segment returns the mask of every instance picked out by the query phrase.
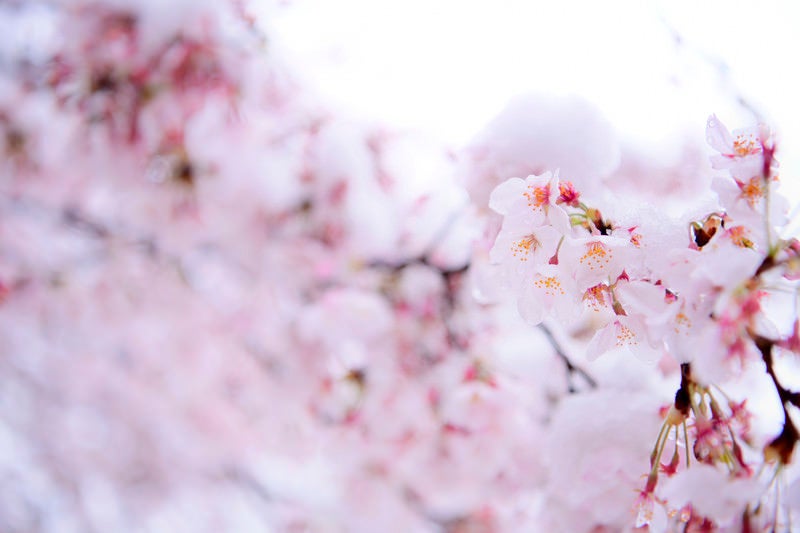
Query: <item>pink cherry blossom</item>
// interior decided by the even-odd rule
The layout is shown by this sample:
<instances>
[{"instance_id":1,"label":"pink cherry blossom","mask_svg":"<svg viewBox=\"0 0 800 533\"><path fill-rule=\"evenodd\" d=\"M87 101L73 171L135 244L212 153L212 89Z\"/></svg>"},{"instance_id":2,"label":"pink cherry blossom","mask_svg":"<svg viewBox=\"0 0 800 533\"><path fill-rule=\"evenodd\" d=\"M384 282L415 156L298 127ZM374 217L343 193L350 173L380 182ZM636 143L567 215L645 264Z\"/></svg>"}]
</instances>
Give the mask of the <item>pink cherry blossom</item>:
<instances>
[{"instance_id":1,"label":"pink cherry blossom","mask_svg":"<svg viewBox=\"0 0 800 533\"><path fill-rule=\"evenodd\" d=\"M800 406L794 356L799 351L797 305L800 247L787 225L789 201L779 194L776 156L785 148L762 126L729 132L713 115L705 131L713 156L665 161L652 152L623 149L611 124L591 105L577 98L522 97L513 103L467 147L447 147L420 134L352 116L311 89L271 31L282 2L205 1L35 0L0 4L2 29L35 27L21 44L4 42L0 82L0 328L0 531L330 531L563 532L780 530L797 519L796 408Z\"/></svg>"},{"instance_id":2,"label":"pink cherry blossom","mask_svg":"<svg viewBox=\"0 0 800 533\"><path fill-rule=\"evenodd\" d=\"M489 204L492 209L501 214L524 220L532 226L551 225L557 230L563 233L567 232L570 226L567 215L557 203L560 194L558 176L548 172L539 176L531 175L524 180L517 178L513 178L498 186L492 193Z\"/></svg>"},{"instance_id":3,"label":"pink cherry blossom","mask_svg":"<svg viewBox=\"0 0 800 533\"><path fill-rule=\"evenodd\" d=\"M731 134L714 114L707 121L706 133L708 144L720 155L711 157L712 165L718 169L729 169L736 178L746 181L762 172L764 143L768 140L769 132L762 127L754 127L736 130Z\"/></svg>"}]
</instances>

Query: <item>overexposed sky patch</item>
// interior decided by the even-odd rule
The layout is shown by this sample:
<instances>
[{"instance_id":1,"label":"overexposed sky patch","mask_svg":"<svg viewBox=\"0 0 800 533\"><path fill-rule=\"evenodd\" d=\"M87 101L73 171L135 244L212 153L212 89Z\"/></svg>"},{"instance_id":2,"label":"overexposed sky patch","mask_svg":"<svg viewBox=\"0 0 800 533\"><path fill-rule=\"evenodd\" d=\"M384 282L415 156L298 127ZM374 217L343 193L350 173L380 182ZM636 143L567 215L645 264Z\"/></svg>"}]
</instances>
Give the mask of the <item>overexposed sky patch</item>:
<instances>
[{"instance_id":1,"label":"overexposed sky patch","mask_svg":"<svg viewBox=\"0 0 800 533\"><path fill-rule=\"evenodd\" d=\"M784 179L800 180L800 109L796 101L800 82L792 67L791 54L800 48L800 7L789 1L741 2L717 0L703 2L677 1L642 2L633 0L544 2L517 0L407 0L403 2L358 0L294 0L272 21L272 43L328 101L356 116L379 121L397 128L421 130L457 148L467 142L515 95L529 91L580 95L597 104L626 140L667 149L684 134L702 142L706 118L714 112L733 128L754 122L753 115L736 101L741 95L781 132Z\"/></svg>"}]
</instances>

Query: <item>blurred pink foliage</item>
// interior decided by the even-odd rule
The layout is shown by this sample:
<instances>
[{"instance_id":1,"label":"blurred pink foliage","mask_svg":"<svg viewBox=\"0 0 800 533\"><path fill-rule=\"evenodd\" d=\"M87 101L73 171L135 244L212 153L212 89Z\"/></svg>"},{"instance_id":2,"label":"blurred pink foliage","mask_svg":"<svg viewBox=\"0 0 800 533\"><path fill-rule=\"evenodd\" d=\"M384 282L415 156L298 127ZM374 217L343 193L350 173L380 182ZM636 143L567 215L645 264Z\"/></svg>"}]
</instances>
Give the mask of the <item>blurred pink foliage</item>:
<instances>
[{"instance_id":1,"label":"blurred pink foliage","mask_svg":"<svg viewBox=\"0 0 800 533\"><path fill-rule=\"evenodd\" d=\"M7 40L0 83L0 454L0 532L401 531L459 532L749 531L786 526L798 499L791 453L799 437L788 413L800 396L782 385L776 369L797 356L797 321L780 320L794 304L800 245L779 234L789 205L770 186L778 178L772 139L764 127L731 133L713 116L708 125L711 165L696 145L669 165L622 146L602 114L581 99L533 95L515 100L469 146L455 154L423 137L343 118L299 82L270 43L268 29L243 1L67 1L0 4L0 18L50 29L21 47ZM749 410L746 401L763 397L784 424L756 423L768 414Z\"/></svg>"}]
</instances>

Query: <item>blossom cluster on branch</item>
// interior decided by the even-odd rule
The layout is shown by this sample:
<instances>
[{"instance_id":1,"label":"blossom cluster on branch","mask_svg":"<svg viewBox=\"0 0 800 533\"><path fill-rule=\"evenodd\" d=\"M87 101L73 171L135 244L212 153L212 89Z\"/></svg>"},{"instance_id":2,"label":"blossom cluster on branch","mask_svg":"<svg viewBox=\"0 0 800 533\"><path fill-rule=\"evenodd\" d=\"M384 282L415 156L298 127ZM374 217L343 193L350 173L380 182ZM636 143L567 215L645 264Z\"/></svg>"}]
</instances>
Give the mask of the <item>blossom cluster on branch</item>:
<instances>
[{"instance_id":1,"label":"blossom cluster on branch","mask_svg":"<svg viewBox=\"0 0 800 533\"><path fill-rule=\"evenodd\" d=\"M773 192L777 182L774 141L763 127L730 132L712 115L707 124L707 140L717 154L711 157L712 167L724 171L710 184L716 200L697 215L666 217L653 205L627 211L620 200L587 205L574 185L551 173L507 180L491 193L490 207L504 218L490 255L490 262L502 271L498 277L516 299L521 315L534 326L548 316L568 324L588 314L594 333L584 351L590 360L614 350L652 362L668 356L681 367L681 382L673 405L667 410L650 459L651 470L637 505L639 526L652 523L656 504L683 522L752 529L766 486L759 487L752 465L777 462L776 470L790 463L798 433L786 408L797 400L780 383L773 366L773 348L796 350L797 312L791 332L781 332L764 305L779 292L795 294L800 241L781 238L781 229L786 222L787 200ZM752 446L746 401L731 401L715 388L751 366L764 366L783 405L783 429L762 447L763 457L747 457L742 442ZM674 488L686 483L685 492L697 491L707 479L716 489L713 500L694 500ZM663 496L658 493L660 475L670 478ZM732 480L728 485L716 480L722 471ZM660 461L667 447L673 451L667 464ZM768 469L767 478L774 478L774 469ZM684 460L688 469L678 473ZM688 468L694 459L700 466Z\"/></svg>"},{"instance_id":2,"label":"blossom cluster on branch","mask_svg":"<svg viewBox=\"0 0 800 533\"><path fill-rule=\"evenodd\" d=\"M469 147L453 152L427 138L345 118L297 80L269 38L269 19L279 4L199 1L40 0L0 3L3 25L40 28L36 42L4 41L0 80L0 398L0 531L288 531L553 532L789 530L800 501L793 451L800 434L792 418L800 397L789 381L800 345L796 304L800 243L786 234L788 203L779 193L775 139L764 126L730 132L713 115L707 122L710 165L694 146L673 166L659 165L619 142L601 113L580 99L537 96L515 100Z\"/></svg>"}]
</instances>

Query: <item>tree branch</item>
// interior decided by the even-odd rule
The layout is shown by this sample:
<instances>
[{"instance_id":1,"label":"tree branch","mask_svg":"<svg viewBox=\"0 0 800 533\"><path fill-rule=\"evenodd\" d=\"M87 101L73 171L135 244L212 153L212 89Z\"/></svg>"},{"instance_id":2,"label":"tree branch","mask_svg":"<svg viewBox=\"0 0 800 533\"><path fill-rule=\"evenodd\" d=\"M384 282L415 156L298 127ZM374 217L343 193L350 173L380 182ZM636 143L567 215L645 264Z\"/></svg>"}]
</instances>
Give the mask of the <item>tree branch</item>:
<instances>
[{"instance_id":1,"label":"tree branch","mask_svg":"<svg viewBox=\"0 0 800 533\"><path fill-rule=\"evenodd\" d=\"M573 376L578 375L583 379L590 389L597 388L598 385L596 380L582 368L574 364L566 354L563 348L556 339L550 328L541 322L538 327L543 333L559 358L564 364L567 370L568 390L571 394L578 392L573 381Z\"/></svg>"}]
</instances>

